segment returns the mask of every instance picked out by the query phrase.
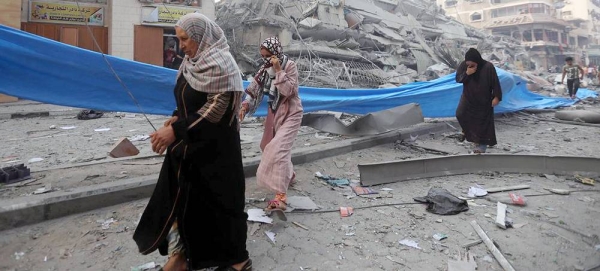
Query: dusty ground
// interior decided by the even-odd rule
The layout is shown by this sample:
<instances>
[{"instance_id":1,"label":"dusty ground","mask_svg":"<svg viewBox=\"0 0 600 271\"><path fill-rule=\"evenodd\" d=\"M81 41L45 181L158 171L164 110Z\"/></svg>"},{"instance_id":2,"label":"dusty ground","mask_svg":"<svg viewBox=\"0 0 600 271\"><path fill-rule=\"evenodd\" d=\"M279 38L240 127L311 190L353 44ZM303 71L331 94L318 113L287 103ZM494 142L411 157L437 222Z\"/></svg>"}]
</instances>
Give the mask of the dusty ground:
<instances>
[{"instance_id":1,"label":"dusty ground","mask_svg":"<svg viewBox=\"0 0 600 271\"><path fill-rule=\"evenodd\" d=\"M596 236L600 231L598 222L600 193L588 192L562 196L530 197L526 207L509 207L509 217L522 227L503 230L494 225L496 210L495 203L480 198L471 203L470 211L453 216L440 216L427 213L424 206L413 205L356 210L353 216L342 219L338 212L315 214L288 214L289 223L277 222L273 225L263 225L248 240L248 248L257 270L446 270L447 258L457 253L461 245L479 239L469 223L472 219L477 221L517 270L578 270L600 264L600 252L596 247L600 242ZM165 259L156 254L140 256L130 236L147 201L143 200L3 232L0 236L0 270L125 270L149 262L164 263ZM476 184L486 187L528 183L532 188L519 192L526 195L542 193L545 187L569 189L591 189L571 181L572 176L559 176L554 181L541 176L491 173L454 176L411 181L381 186L374 189L391 188L393 198L373 199L354 197L349 189L333 189L314 177L315 172L351 179L359 179L356 164L423 157L435 155L396 144L390 144L314 162L296 167L299 182L290 192L290 196L308 196L324 210L335 210L342 206L358 207L386 203L409 203L416 196L425 196L431 187L444 187L457 196L465 196L469 187ZM600 157L600 140L597 128L536 121L517 115L498 118L497 127L499 145L489 152L511 152ZM417 139L416 144L453 153L467 153L469 145L460 145L453 139L438 135ZM502 270L483 244L471 248L480 270ZM255 187L255 179L248 179L247 198L261 198L269 195ZM404 239L416 241L422 249L409 248L398 243ZM277 233L275 245L264 234L267 229ZM448 234L448 239L436 241L431 237L436 233ZM108 229L102 229L102 222L112 218L116 220ZM294 221L305 225L309 230L302 229L289 222ZM261 209L265 203L256 203ZM552 114L541 114L541 118Z\"/></svg>"},{"instance_id":2,"label":"dusty ground","mask_svg":"<svg viewBox=\"0 0 600 271\"><path fill-rule=\"evenodd\" d=\"M70 115L35 118L0 120L0 128L6 135L0 143L0 167L24 163L33 170L32 177L39 180L22 187L0 187L0 200L30 195L35 190L49 185L57 191L129 178L158 174L162 157L153 154L149 140L135 141L132 143L140 150L140 154L126 161L110 158L107 154L116 141L124 137L130 138L140 135L147 135L153 131L149 124L141 114L106 113L101 119L87 120L78 120L73 116L79 111L72 109L63 110L63 107L46 106L41 109L39 104L33 104L33 111L39 110L60 109ZM243 154L246 160L260 155L259 145L263 127L257 119L250 119L243 124L241 133ZM302 127L298 139L295 143L295 148L325 144L341 137L322 134L316 135L317 131L308 127ZM153 116L148 117L156 127L160 127L167 118L162 116ZM43 158L41 162L28 162L33 158ZM0 112L11 110L5 106L0 106ZM65 131L60 127L76 127ZM111 128L107 131L95 131L103 128ZM15 111L26 112L21 107L18 111L15 107ZM49 128L55 126L54 130Z\"/></svg>"}]
</instances>

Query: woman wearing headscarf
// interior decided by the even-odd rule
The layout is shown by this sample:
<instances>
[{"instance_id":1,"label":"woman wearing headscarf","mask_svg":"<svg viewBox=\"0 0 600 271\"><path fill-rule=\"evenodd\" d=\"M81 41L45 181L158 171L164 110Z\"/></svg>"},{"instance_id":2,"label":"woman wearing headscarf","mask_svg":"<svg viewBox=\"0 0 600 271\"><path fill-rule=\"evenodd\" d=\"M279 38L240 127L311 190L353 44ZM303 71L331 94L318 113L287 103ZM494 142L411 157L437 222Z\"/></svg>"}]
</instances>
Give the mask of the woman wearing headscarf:
<instances>
[{"instance_id":1,"label":"woman wearing headscarf","mask_svg":"<svg viewBox=\"0 0 600 271\"><path fill-rule=\"evenodd\" d=\"M502 92L500 82L493 64L482 59L480 54L476 49L472 48L466 52L465 59L459 66L456 73L456 83L463 83L463 92L456 112L456 116L463 131L461 141L465 140L475 143L474 153L485 153L487 146L492 146L497 144L495 131L494 118L494 108L502 99Z\"/></svg>"},{"instance_id":2,"label":"woman wearing headscarf","mask_svg":"<svg viewBox=\"0 0 600 271\"><path fill-rule=\"evenodd\" d=\"M260 49L260 53L264 59L264 64L257 73L253 81L246 90L246 98L240 111L240 120L244 118L246 114L253 115L266 96L268 100L267 117L264 125L265 129L260 147L263 152L256 176L259 185L275 193L274 199L268 202L266 210L285 210L287 206L287 191L290 184L296 180L291 159L291 151L302 121L303 109L298 93L298 72L296 64L283 53L282 45L277 37L270 37L263 42Z\"/></svg>"},{"instance_id":3,"label":"woman wearing headscarf","mask_svg":"<svg viewBox=\"0 0 600 271\"><path fill-rule=\"evenodd\" d=\"M171 119L160 129L151 135L152 149L161 154L166 151L166 156L153 194L133 236L141 253L145 255L158 249L162 255L168 255L169 259L163 270L193 270L217 266L222 270L251 270L252 266L246 247L247 229L245 208L245 180L243 169L239 131L238 112L243 94L241 75L227 45L227 41L221 28L201 14L194 13L183 16L177 23L175 29L181 48L186 55L178 73L174 91L177 107Z\"/></svg>"}]
</instances>

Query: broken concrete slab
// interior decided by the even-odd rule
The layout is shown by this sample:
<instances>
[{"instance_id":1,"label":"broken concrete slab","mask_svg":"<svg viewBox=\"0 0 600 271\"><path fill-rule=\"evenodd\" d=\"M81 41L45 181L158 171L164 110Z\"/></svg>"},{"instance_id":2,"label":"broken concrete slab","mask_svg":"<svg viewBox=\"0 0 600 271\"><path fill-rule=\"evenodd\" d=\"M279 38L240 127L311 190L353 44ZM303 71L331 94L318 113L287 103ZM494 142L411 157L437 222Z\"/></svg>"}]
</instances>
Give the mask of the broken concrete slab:
<instances>
[{"instance_id":1,"label":"broken concrete slab","mask_svg":"<svg viewBox=\"0 0 600 271\"><path fill-rule=\"evenodd\" d=\"M483 155L463 155L439 157L380 163L358 165L361 177L361 184L366 186L382 184L415 179L493 171L512 173L529 173L536 174L543 173L563 175L574 175L578 174L594 176L600 176L600 158L588 157L529 155L491 154Z\"/></svg>"},{"instance_id":2,"label":"broken concrete slab","mask_svg":"<svg viewBox=\"0 0 600 271\"><path fill-rule=\"evenodd\" d=\"M302 125L311 127L321 131L339 135L356 136L374 135L396 130L400 128L422 123L424 118L418 104L409 104L390 109L368 114L357 119L348 125L332 114L312 113L303 115Z\"/></svg>"}]
</instances>

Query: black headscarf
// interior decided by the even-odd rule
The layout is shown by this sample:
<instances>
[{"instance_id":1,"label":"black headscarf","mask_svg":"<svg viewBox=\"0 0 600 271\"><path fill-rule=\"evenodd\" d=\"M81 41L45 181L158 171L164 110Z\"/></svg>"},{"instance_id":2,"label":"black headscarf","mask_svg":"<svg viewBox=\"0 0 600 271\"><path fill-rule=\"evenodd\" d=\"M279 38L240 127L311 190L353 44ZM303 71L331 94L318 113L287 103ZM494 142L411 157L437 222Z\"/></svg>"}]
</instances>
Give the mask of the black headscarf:
<instances>
[{"instance_id":1,"label":"black headscarf","mask_svg":"<svg viewBox=\"0 0 600 271\"><path fill-rule=\"evenodd\" d=\"M465 61L471 61L477 63L479 67L480 66L484 65L486 62L482 57L480 53L475 48L471 48L466 52L465 57Z\"/></svg>"}]
</instances>

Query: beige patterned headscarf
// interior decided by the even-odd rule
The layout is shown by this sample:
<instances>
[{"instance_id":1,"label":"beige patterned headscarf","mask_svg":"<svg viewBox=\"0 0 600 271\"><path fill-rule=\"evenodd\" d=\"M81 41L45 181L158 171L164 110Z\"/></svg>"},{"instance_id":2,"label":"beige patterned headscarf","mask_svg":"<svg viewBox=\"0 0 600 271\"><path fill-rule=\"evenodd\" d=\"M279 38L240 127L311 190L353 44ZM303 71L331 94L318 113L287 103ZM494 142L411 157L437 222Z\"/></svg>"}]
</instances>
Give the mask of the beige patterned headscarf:
<instances>
[{"instance_id":1,"label":"beige patterned headscarf","mask_svg":"<svg viewBox=\"0 0 600 271\"><path fill-rule=\"evenodd\" d=\"M186 55L178 73L177 78L183 75L191 87L198 91L208 93L238 92L243 92L242 78L238 67L234 59L229 50L226 38L222 29L215 23L202 14L196 13L192 13L184 16L176 23L176 27L182 28L191 39L199 44L198 51L193 59Z\"/></svg>"}]
</instances>

